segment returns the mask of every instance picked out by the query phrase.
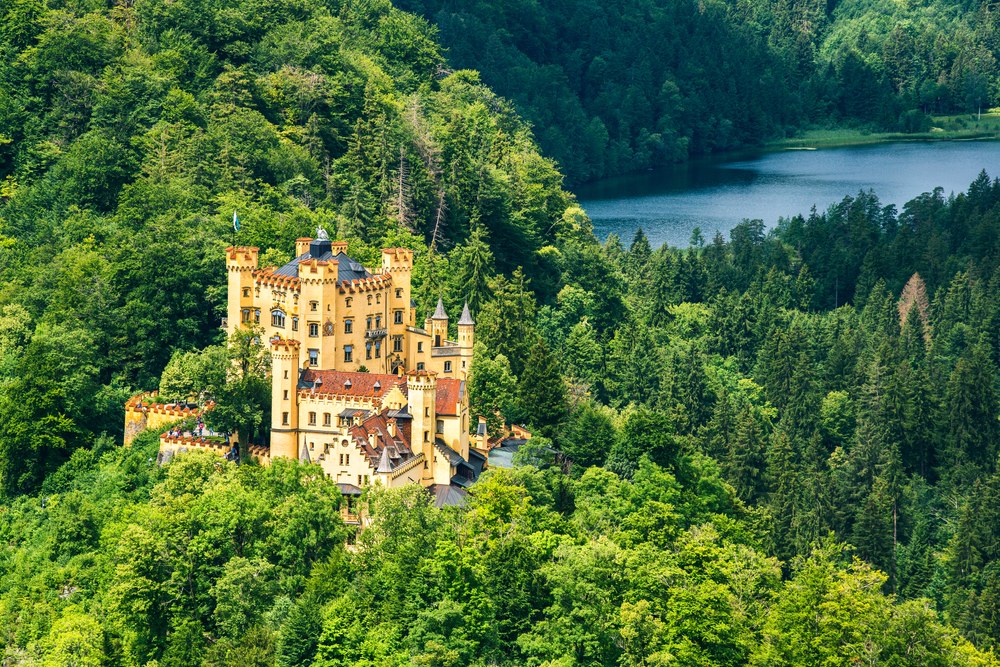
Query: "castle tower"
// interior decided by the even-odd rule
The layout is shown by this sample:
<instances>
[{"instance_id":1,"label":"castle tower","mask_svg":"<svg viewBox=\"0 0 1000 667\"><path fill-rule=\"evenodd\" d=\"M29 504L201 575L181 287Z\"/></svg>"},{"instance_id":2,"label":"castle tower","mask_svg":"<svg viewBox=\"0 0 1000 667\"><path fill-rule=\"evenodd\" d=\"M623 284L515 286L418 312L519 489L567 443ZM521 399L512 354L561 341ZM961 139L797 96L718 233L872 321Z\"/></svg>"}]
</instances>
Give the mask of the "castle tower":
<instances>
[{"instance_id":1,"label":"castle tower","mask_svg":"<svg viewBox=\"0 0 1000 667\"><path fill-rule=\"evenodd\" d=\"M470 372L474 348L474 330L475 324L471 317L467 301L466 300L458 325L458 332L457 341L461 349L461 370L466 373Z\"/></svg>"},{"instance_id":2,"label":"castle tower","mask_svg":"<svg viewBox=\"0 0 1000 667\"><path fill-rule=\"evenodd\" d=\"M228 278L227 321L226 325L227 335L231 335L243 322L255 322L255 298L253 273L258 267L258 259L259 247L230 247L226 249Z\"/></svg>"},{"instance_id":3,"label":"castle tower","mask_svg":"<svg viewBox=\"0 0 1000 667\"><path fill-rule=\"evenodd\" d=\"M278 338L271 341L272 369L272 413L271 436L271 459L282 456L293 459L298 456L297 441L299 416L297 387L299 376L298 362L299 358L299 342L295 340L287 340Z\"/></svg>"},{"instance_id":4,"label":"castle tower","mask_svg":"<svg viewBox=\"0 0 1000 667\"><path fill-rule=\"evenodd\" d=\"M394 334L398 328L401 335L404 331L406 325L415 326L415 310L410 307L411 291L411 279L413 259L413 254L411 250L403 248L384 248L382 252L382 273L391 275L392 281L392 291L389 295L390 312L389 321ZM403 324L396 325L396 311L403 311Z\"/></svg>"},{"instance_id":5,"label":"castle tower","mask_svg":"<svg viewBox=\"0 0 1000 667\"><path fill-rule=\"evenodd\" d=\"M407 373L407 389L409 409L412 417L411 428L411 449L415 452L420 451L425 456L425 465L422 482L426 485L432 484L434 479L434 447L436 416L436 391L437 379L435 371L415 370Z\"/></svg>"},{"instance_id":6,"label":"castle tower","mask_svg":"<svg viewBox=\"0 0 1000 667\"><path fill-rule=\"evenodd\" d=\"M448 323L449 319L443 305L443 301L440 297L435 312L431 317L431 333L433 340L432 346L436 347L440 347L447 338L448 332Z\"/></svg>"}]
</instances>

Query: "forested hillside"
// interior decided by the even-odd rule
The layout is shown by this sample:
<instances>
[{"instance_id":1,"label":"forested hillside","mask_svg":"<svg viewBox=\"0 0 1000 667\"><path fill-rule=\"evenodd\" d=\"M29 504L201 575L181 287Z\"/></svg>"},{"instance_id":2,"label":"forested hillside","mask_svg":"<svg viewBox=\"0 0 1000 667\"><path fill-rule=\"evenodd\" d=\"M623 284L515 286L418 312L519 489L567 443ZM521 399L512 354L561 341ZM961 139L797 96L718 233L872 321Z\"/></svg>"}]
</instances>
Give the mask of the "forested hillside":
<instances>
[{"instance_id":1,"label":"forested hillside","mask_svg":"<svg viewBox=\"0 0 1000 667\"><path fill-rule=\"evenodd\" d=\"M984 174L954 199L926 192L898 211L868 192L781 222L773 231L752 220L707 243L697 234L687 249L651 248L643 235L598 244L586 218L514 109L467 71L452 72L430 24L381 2L243 3L145 0L116 4L0 2L0 624L7 665L139 666L294 665L992 665L1000 634L1000 489L997 367L1000 355L1000 183ZM224 248L234 242L259 246L266 265L288 260L294 240L321 225L348 242L351 255L371 263L388 244L415 250L414 283L422 314L441 296L452 313L468 298L477 322L477 355L468 384L474 412L526 423L534 434L510 471L492 470L478 483L467 507L436 511L419 488L365 494L372 525L350 546L337 488L309 465L238 466L195 453L158 468L156 432L121 448L122 404L129 395L158 387L169 361L223 342ZM732 79L761 97L729 96L710 104L772 104L758 80L734 69ZM709 32L727 24L767 59L776 48L744 22L704 23ZM664 29L729 9L708 3L660 24ZM677 108L697 110L677 79ZM678 49L705 49L676 33ZM730 57L727 67L765 70Z\"/></svg>"},{"instance_id":2,"label":"forested hillside","mask_svg":"<svg viewBox=\"0 0 1000 667\"><path fill-rule=\"evenodd\" d=\"M842 126L905 132L928 131L931 123L923 114L973 113L1000 103L997 90L1000 14L988 2L860 0L793 2L786 0L722 0L627 2L446 2L439 0L399 0L398 7L422 14L437 25L450 67L478 69L492 90L510 100L535 129L543 153L556 159L569 180L578 182L688 159L689 155L736 148L786 136L809 126Z\"/></svg>"}]
</instances>

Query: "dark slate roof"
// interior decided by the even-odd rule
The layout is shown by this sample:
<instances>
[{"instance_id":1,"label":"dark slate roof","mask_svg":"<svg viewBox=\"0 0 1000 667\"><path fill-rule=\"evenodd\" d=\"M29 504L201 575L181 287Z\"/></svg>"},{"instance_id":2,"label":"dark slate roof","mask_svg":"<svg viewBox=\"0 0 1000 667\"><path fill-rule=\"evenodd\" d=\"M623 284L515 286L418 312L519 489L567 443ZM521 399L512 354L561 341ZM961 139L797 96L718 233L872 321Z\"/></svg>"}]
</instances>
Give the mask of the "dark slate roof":
<instances>
[{"instance_id":1,"label":"dark slate roof","mask_svg":"<svg viewBox=\"0 0 1000 667\"><path fill-rule=\"evenodd\" d=\"M468 492L456 485L449 484L449 485L434 484L426 488L434 498L434 506L439 509L445 506L461 506L465 504Z\"/></svg>"},{"instance_id":2,"label":"dark slate roof","mask_svg":"<svg viewBox=\"0 0 1000 667\"><path fill-rule=\"evenodd\" d=\"M458 320L458 325L474 325L471 315L469 310L467 301L466 300L459 322Z\"/></svg>"},{"instance_id":3,"label":"dark slate roof","mask_svg":"<svg viewBox=\"0 0 1000 667\"><path fill-rule=\"evenodd\" d=\"M478 424L477 431L477 436L485 436L487 433L487 422L482 422Z\"/></svg>"},{"instance_id":4,"label":"dark slate roof","mask_svg":"<svg viewBox=\"0 0 1000 667\"><path fill-rule=\"evenodd\" d=\"M434 444L437 449L448 459L451 465L456 466L464 464L467 464L460 454L447 445L442 439L436 437Z\"/></svg>"},{"instance_id":5,"label":"dark slate roof","mask_svg":"<svg viewBox=\"0 0 1000 667\"><path fill-rule=\"evenodd\" d=\"M467 479L459 475L456 475L451 478L451 484L457 485L463 488L471 487L474 482L473 480Z\"/></svg>"},{"instance_id":6,"label":"dark slate roof","mask_svg":"<svg viewBox=\"0 0 1000 667\"><path fill-rule=\"evenodd\" d=\"M372 274L365 270L362 264L351 258L342 252L335 254L328 250L315 259L322 261L329 261L334 260L338 261L338 281L347 281L373 277ZM273 275L280 275L292 277L299 277L299 262L309 260L314 258L311 252L306 252L291 261L275 271Z\"/></svg>"},{"instance_id":7,"label":"dark slate roof","mask_svg":"<svg viewBox=\"0 0 1000 667\"><path fill-rule=\"evenodd\" d=\"M475 478L478 479L487 461L487 457L474 449L470 448L469 464L475 472Z\"/></svg>"},{"instance_id":8,"label":"dark slate roof","mask_svg":"<svg viewBox=\"0 0 1000 667\"><path fill-rule=\"evenodd\" d=\"M445 320L449 319L445 311L442 298L439 297L436 309L434 313L430 319L441 320L441 319Z\"/></svg>"},{"instance_id":9,"label":"dark slate roof","mask_svg":"<svg viewBox=\"0 0 1000 667\"><path fill-rule=\"evenodd\" d=\"M338 486L342 495L362 495L362 490L358 487L354 485L345 483L337 483L337 487Z\"/></svg>"},{"instance_id":10,"label":"dark slate roof","mask_svg":"<svg viewBox=\"0 0 1000 667\"><path fill-rule=\"evenodd\" d=\"M415 308L417 307L417 303L412 297L410 300L410 307Z\"/></svg>"}]
</instances>

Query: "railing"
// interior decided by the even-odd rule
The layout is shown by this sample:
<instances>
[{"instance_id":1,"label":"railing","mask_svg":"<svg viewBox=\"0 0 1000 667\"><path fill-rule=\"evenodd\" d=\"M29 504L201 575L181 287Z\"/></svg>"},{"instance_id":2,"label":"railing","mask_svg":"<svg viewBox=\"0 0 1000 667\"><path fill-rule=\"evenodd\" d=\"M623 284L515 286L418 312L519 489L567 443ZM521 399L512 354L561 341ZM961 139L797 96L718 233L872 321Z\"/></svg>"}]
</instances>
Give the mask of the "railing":
<instances>
[{"instance_id":1,"label":"railing","mask_svg":"<svg viewBox=\"0 0 1000 667\"><path fill-rule=\"evenodd\" d=\"M424 460L423 452L418 454L395 469L390 474L390 479L395 479L404 473L415 467Z\"/></svg>"},{"instance_id":2,"label":"railing","mask_svg":"<svg viewBox=\"0 0 1000 667\"><path fill-rule=\"evenodd\" d=\"M368 339L375 339L384 338L387 334L387 329L385 328L366 329L365 336Z\"/></svg>"}]
</instances>

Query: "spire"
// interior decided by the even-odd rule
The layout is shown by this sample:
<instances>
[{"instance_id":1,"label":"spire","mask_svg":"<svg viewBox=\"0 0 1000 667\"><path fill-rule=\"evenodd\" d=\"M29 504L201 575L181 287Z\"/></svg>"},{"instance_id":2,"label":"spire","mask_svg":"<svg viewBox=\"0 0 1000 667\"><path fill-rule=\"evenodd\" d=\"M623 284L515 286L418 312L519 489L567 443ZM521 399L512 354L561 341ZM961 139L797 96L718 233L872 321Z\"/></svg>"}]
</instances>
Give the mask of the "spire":
<instances>
[{"instance_id":1,"label":"spire","mask_svg":"<svg viewBox=\"0 0 1000 667\"><path fill-rule=\"evenodd\" d=\"M384 446L378 468L375 472L379 474L390 473L392 469L388 451L388 446Z\"/></svg>"},{"instance_id":2,"label":"spire","mask_svg":"<svg viewBox=\"0 0 1000 667\"><path fill-rule=\"evenodd\" d=\"M442 298L439 297L439 300L434 314L430 319L441 320L447 320L449 319L445 311Z\"/></svg>"},{"instance_id":3,"label":"spire","mask_svg":"<svg viewBox=\"0 0 1000 667\"><path fill-rule=\"evenodd\" d=\"M474 325L469 309L467 301L466 300L458 325Z\"/></svg>"}]
</instances>

